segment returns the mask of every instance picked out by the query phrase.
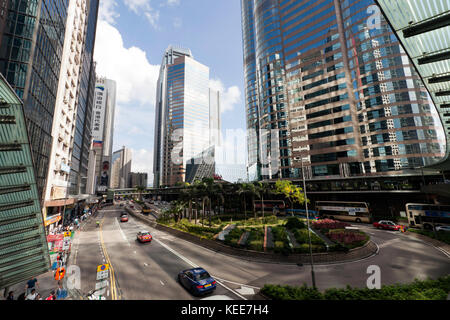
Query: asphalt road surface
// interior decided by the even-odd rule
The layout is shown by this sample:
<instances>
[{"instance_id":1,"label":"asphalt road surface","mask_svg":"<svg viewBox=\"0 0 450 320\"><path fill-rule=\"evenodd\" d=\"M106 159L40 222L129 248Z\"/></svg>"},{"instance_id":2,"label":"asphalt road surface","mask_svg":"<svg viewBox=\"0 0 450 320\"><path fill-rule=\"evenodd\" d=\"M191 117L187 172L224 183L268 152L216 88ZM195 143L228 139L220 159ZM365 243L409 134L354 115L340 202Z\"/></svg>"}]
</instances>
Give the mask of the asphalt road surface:
<instances>
[{"instance_id":1,"label":"asphalt road surface","mask_svg":"<svg viewBox=\"0 0 450 320\"><path fill-rule=\"evenodd\" d=\"M255 262L214 252L153 228L129 215L129 222L120 222L120 214L124 209L116 205L100 211L97 217L93 218L76 237L72 251L74 255L72 262L81 268L82 292L88 292L95 289L97 265L108 263L114 271L105 292L106 299L143 300L149 299L168 300L174 299L179 300L201 299L206 297L237 300L258 298L257 291L265 284L311 285L311 268L309 264L304 266ZM378 230L369 225L359 224L359 228L368 233L380 249L376 255L359 261L326 265L314 265L316 284L320 290L332 287L344 287L348 285L355 287L365 287L369 276L368 267L375 265L381 269L381 284L408 283L416 279L434 278L450 274L450 256L427 243L398 232ZM204 297L194 297L177 282L178 271L197 266L205 268L219 283L215 292ZM153 242L142 244L136 241L136 233L142 230L149 230L153 236ZM95 219L102 221L101 227L96 228Z\"/></svg>"}]
</instances>

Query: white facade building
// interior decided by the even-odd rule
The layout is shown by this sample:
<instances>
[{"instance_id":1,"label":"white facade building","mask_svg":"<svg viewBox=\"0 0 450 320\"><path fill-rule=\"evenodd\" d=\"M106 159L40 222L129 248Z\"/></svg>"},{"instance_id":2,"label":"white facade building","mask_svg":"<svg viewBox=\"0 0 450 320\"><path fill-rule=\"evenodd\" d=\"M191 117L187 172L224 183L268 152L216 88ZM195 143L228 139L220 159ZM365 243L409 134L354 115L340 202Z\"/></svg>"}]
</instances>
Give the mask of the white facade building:
<instances>
[{"instance_id":1,"label":"white facade building","mask_svg":"<svg viewBox=\"0 0 450 320\"><path fill-rule=\"evenodd\" d=\"M71 162L76 122L77 92L81 67L81 53L83 49L87 22L86 0L70 0L67 12L68 13L62 59L55 106L52 133L53 140L52 143L46 187L44 194L44 204L43 209L45 218L50 207L55 208L62 206L63 201L65 206L75 199L68 200L68 193L69 175L71 168Z\"/></svg>"}]
</instances>

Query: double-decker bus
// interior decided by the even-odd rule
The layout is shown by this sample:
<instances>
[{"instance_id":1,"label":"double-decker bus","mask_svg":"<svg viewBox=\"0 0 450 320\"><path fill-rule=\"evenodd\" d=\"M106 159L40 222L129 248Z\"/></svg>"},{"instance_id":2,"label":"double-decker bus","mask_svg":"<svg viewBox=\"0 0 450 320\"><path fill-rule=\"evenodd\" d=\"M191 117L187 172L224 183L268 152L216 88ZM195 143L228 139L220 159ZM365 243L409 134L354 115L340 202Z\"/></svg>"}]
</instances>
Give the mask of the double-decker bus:
<instances>
[{"instance_id":1,"label":"double-decker bus","mask_svg":"<svg viewBox=\"0 0 450 320\"><path fill-rule=\"evenodd\" d=\"M356 222L361 222L370 223L372 219L370 212L368 203L364 202L357 202L335 201L316 201L315 207L317 214L320 218L328 218L338 220Z\"/></svg>"},{"instance_id":2,"label":"double-decker bus","mask_svg":"<svg viewBox=\"0 0 450 320\"><path fill-rule=\"evenodd\" d=\"M441 226L450 226L450 205L425 204L415 203L407 203L406 206L406 211L408 222L411 227L415 227L422 228L428 230L432 230L436 227Z\"/></svg>"},{"instance_id":3,"label":"double-decker bus","mask_svg":"<svg viewBox=\"0 0 450 320\"><path fill-rule=\"evenodd\" d=\"M152 212L150 211L152 211L150 206L146 203L145 202L142 206L142 210L140 211L144 214L148 214Z\"/></svg>"}]
</instances>

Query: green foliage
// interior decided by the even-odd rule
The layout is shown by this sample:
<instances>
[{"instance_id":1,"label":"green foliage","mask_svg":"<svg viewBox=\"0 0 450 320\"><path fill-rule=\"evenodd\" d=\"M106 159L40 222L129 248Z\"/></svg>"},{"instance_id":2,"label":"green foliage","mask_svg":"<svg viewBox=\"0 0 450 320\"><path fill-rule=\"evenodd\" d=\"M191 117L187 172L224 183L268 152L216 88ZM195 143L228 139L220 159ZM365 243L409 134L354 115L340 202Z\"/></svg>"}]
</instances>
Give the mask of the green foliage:
<instances>
[{"instance_id":1,"label":"green foliage","mask_svg":"<svg viewBox=\"0 0 450 320\"><path fill-rule=\"evenodd\" d=\"M408 232L414 232L443 242L447 244L450 244L450 232L444 231L436 231L436 233L433 231L417 229L410 228L409 227Z\"/></svg>"},{"instance_id":2,"label":"green foliage","mask_svg":"<svg viewBox=\"0 0 450 320\"><path fill-rule=\"evenodd\" d=\"M367 300L446 300L447 296L450 291L450 275L433 280L430 279L421 281L416 279L415 281L409 284L397 284L384 286L380 289L356 288L349 287L340 289L334 288L327 289L323 294L316 289L309 288L305 285L301 287L275 285L267 284L261 289L261 293L274 300Z\"/></svg>"},{"instance_id":3,"label":"green foliage","mask_svg":"<svg viewBox=\"0 0 450 320\"><path fill-rule=\"evenodd\" d=\"M245 230L240 228L235 228L229 232L225 237L224 243L227 245L229 245L235 247L239 247L238 242Z\"/></svg>"},{"instance_id":4,"label":"green foliage","mask_svg":"<svg viewBox=\"0 0 450 320\"><path fill-rule=\"evenodd\" d=\"M305 229L306 227L305 223L300 219L296 217L291 217L287 219L287 223L285 225L286 228L290 230L297 229Z\"/></svg>"}]
</instances>

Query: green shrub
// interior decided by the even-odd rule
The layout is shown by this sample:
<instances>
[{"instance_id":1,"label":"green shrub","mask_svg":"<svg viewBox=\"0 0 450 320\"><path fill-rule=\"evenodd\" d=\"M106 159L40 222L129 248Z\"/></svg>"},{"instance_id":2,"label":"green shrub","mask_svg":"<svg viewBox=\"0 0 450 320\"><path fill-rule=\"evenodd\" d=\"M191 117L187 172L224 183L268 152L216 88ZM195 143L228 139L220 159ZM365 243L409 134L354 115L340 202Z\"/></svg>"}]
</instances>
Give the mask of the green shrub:
<instances>
[{"instance_id":1,"label":"green shrub","mask_svg":"<svg viewBox=\"0 0 450 320\"><path fill-rule=\"evenodd\" d=\"M261 290L263 294L274 300L318 300L322 299L331 300L446 300L450 289L450 275L433 280L425 280L421 281L417 280L409 284L397 284L384 286L380 289L357 288L353 288L349 286L345 288L329 288L322 293L315 289L309 288L305 286L300 287L275 285L266 284Z\"/></svg>"},{"instance_id":2,"label":"green shrub","mask_svg":"<svg viewBox=\"0 0 450 320\"><path fill-rule=\"evenodd\" d=\"M305 229L306 227L305 223L301 220L299 218L293 217L291 217L287 219L287 223L285 225L286 228L290 230L297 229Z\"/></svg>"},{"instance_id":3,"label":"green shrub","mask_svg":"<svg viewBox=\"0 0 450 320\"><path fill-rule=\"evenodd\" d=\"M258 251L263 251L263 240L252 240L254 241L249 241L247 245L248 247L248 249Z\"/></svg>"},{"instance_id":4,"label":"green shrub","mask_svg":"<svg viewBox=\"0 0 450 320\"><path fill-rule=\"evenodd\" d=\"M268 216L267 216L263 218L263 223L266 224L274 224L278 223L278 218L276 216L272 215Z\"/></svg>"}]
</instances>

